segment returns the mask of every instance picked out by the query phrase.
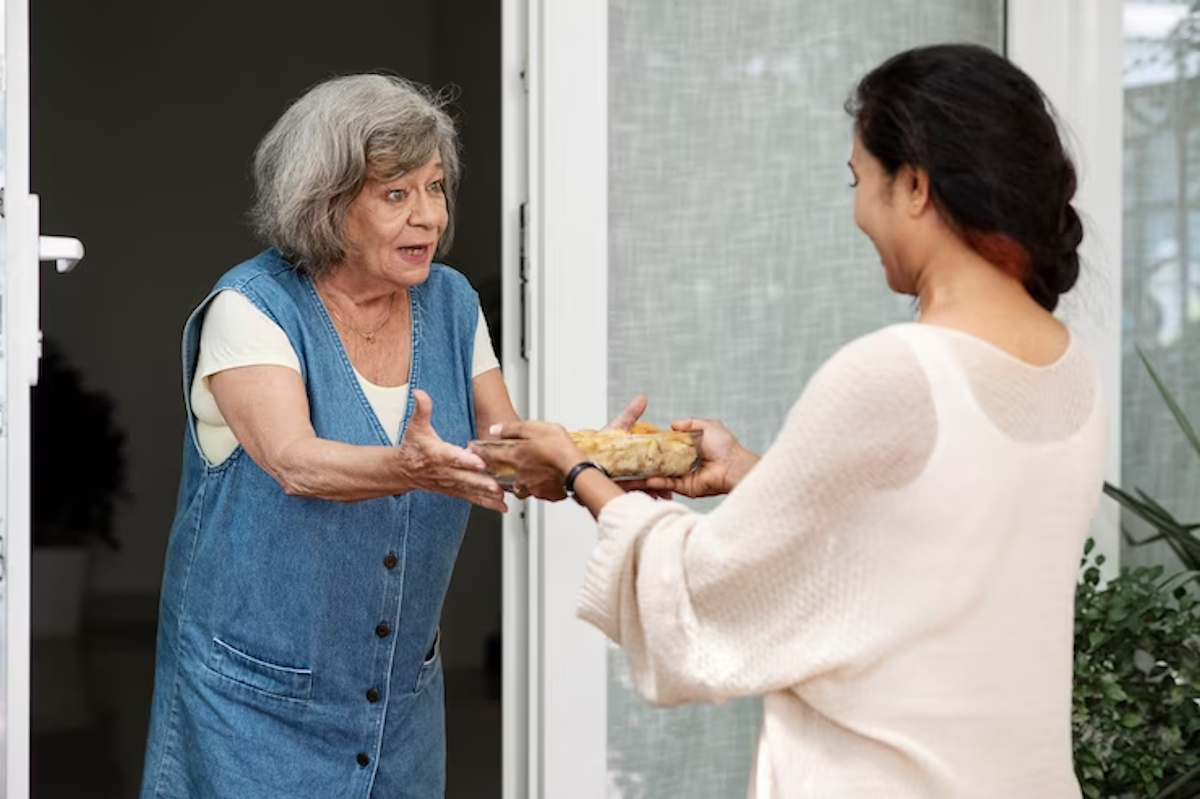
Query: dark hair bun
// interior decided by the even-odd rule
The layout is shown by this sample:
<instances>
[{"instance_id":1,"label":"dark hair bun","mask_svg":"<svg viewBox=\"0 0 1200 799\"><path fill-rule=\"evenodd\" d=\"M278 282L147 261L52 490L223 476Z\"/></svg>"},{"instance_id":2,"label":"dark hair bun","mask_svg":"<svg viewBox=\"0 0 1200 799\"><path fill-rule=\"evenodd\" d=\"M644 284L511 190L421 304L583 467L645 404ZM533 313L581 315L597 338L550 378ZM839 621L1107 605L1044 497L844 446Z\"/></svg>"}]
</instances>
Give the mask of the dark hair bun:
<instances>
[{"instance_id":1,"label":"dark hair bun","mask_svg":"<svg viewBox=\"0 0 1200 799\"><path fill-rule=\"evenodd\" d=\"M1076 171L1061 141L1049 103L1035 82L1004 57L978 45L938 45L910 50L893 57L864 77L846 108L854 117L859 140L892 176L904 165L923 170L929 175L931 196L938 210L962 232L967 242L1009 275L1022 280L1031 297L1048 310L1054 310L1060 297L1076 284L1080 271L1078 248L1083 237L1083 225L1071 203L1076 191Z\"/></svg>"},{"instance_id":2,"label":"dark hair bun","mask_svg":"<svg viewBox=\"0 0 1200 799\"><path fill-rule=\"evenodd\" d=\"M1084 235L1082 222L1073 205L1067 204L1064 209L1060 235L1060 252L1059 267L1055 272L1053 280L1049 281L1050 287L1060 294L1065 294L1073 288L1078 280L1080 271L1080 264L1078 250Z\"/></svg>"}]
</instances>

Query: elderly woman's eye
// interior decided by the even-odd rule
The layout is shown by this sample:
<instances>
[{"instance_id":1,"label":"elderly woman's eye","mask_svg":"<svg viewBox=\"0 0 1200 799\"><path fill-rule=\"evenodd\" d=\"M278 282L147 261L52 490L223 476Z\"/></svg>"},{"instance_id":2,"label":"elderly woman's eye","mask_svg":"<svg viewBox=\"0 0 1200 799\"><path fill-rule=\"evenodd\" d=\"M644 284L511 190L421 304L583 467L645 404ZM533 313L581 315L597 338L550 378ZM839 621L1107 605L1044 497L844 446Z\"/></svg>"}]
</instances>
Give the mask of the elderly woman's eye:
<instances>
[{"instance_id":1,"label":"elderly woman's eye","mask_svg":"<svg viewBox=\"0 0 1200 799\"><path fill-rule=\"evenodd\" d=\"M442 193L444 189L443 183L440 179L430 184L430 190L435 193Z\"/></svg>"},{"instance_id":2,"label":"elderly woman's eye","mask_svg":"<svg viewBox=\"0 0 1200 799\"><path fill-rule=\"evenodd\" d=\"M405 198L406 192L402 189L390 189L387 194L387 200L398 202L401 201Z\"/></svg>"}]
</instances>

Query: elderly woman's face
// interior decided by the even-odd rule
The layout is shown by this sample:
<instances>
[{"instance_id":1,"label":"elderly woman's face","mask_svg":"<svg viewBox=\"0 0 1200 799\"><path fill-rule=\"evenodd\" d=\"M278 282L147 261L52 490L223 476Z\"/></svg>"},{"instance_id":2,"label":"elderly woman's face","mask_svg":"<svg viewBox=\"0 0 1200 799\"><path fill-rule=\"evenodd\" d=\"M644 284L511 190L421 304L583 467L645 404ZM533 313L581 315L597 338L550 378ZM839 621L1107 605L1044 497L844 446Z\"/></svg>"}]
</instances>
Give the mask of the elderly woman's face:
<instances>
[{"instance_id":1,"label":"elderly woman's face","mask_svg":"<svg viewBox=\"0 0 1200 799\"><path fill-rule=\"evenodd\" d=\"M408 286L420 284L427 278L437 244L448 223L448 211L442 184L443 175L440 155L435 154L427 163L391 181L382 181L370 176L349 207L345 216L346 267L363 270L370 276L394 284Z\"/></svg>"}]
</instances>

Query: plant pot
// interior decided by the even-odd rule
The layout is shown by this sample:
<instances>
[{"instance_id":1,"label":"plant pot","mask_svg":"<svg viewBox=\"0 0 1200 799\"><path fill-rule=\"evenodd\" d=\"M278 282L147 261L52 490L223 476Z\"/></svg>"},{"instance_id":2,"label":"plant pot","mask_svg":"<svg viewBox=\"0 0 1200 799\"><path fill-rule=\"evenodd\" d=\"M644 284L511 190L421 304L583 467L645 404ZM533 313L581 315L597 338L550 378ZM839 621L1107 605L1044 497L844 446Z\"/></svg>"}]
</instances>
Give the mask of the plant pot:
<instances>
[{"instance_id":1,"label":"plant pot","mask_svg":"<svg viewBox=\"0 0 1200 799\"><path fill-rule=\"evenodd\" d=\"M83 604L90 551L85 547L35 547L32 551L32 586L31 635L35 638L60 638L77 636L81 628Z\"/></svg>"}]
</instances>

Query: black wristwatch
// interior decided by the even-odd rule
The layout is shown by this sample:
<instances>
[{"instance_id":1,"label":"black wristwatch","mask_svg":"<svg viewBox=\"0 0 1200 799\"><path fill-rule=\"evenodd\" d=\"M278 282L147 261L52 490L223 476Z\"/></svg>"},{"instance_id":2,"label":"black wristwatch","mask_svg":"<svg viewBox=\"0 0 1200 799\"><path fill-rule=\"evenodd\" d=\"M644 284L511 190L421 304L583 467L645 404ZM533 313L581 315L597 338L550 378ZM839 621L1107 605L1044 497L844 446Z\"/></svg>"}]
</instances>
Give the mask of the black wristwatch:
<instances>
[{"instance_id":1,"label":"black wristwatch","mask_svg":"<svg viewBox=\"0 0 1200 799\"><path fill-rule=\"evenodd\" d=\"M597 464L590 461L583 461L574 466L568 473L563 484L563 488L568 497L575 499L574 484L579 474L588 469L596 469L608 476L607 471Z\"/></svg>"}]
</instances>

